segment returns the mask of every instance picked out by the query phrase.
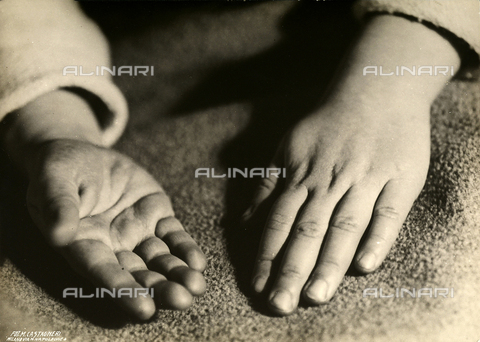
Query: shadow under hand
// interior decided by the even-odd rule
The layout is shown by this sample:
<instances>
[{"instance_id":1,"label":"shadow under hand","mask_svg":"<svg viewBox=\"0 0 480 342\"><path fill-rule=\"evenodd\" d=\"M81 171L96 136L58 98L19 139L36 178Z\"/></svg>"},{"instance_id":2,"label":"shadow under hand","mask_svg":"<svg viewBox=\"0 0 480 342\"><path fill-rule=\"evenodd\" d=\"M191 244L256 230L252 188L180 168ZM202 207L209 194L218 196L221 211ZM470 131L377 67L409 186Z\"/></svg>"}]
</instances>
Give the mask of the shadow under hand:
<instances>
[{"instance_id":1,"label":"shadow under hand","mask_svg":"<svg viewBox=\"0 0 480 342\"><path fill-rule=\"evenodd\" d=\"M243 60L230 62L215 68L211 74L186 95L174 109L172 113L185 114L207 108L231 103L250 102L252 110L249 125L223 148L220 157L221 163L226 167L246 168L259 167L267 167L284 134L299 120L319 108L323 95L326 91L342 58L359 28L351 14L351 1L346 2L326 2L302 3L294 8L281 22L282 38L280 42L265 52ZM266 217L274 198L270 199L247 225L240 224L240 216L246 208L258 183L258 179L231 178L228 182L226 197L226 213L221 224L226 228L229 255L235 268L239 286L244 293L250 294L250 280L256 254ZM264 300L254 304L255 309L265 313Z\"/></svg>"}]
</instances>

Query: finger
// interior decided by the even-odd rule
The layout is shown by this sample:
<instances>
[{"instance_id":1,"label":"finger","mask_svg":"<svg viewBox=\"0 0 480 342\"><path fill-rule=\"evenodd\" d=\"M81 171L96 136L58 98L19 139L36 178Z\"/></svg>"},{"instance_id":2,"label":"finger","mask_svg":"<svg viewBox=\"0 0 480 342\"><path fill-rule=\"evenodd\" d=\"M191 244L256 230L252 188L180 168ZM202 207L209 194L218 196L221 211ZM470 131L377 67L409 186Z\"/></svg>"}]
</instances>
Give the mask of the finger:
<instances>
[{"instance_id":1,"label":"finger","mask_svg":"<svg viewBox=\"0 0 480 342\"><path fill-rule=\"evenodd\" d=\"M186 287L193 295L201 295L205 292L206 284L202 274L188 267L186 263L180 259L172 255L167 245L160 239L156 237L150 237L141 243L134 251L136 253L145 261L149 269L165 275L170 280L175 281Z\"/></svg>"},{"instance_id":2,"label":"finger","mask_svg":"<svg viewBox=\"0 0 480 342\"><path fill-rule=\"evenodd\" d=\"M202 272L205 270L207 264L205 256L194 240L184 229L180 222L175 217L168 217L162 219L157 223L155 231L156 236L165 242L169 248L172 254L183 260L188 266L197 271Z\"/></svg>"},{"instance_id":3,"label":"finger","mask_svg":"<svg viewBox=\"0 0 480 342\"><path fill-rule=\"evenodd\" d=\"M153 289L153 297L157 307L165 309L183 310L191 306L193 298L189 291L179 284L174 282L168 281L164 275L149 270L142 259L135 253L128 251L123 251L116 254L118 261L123 268L132 274L136 281L147 290L143 295L150 297L151 289Z\"/></svg>"},{"instance_id":4,"label":"finger","mask_svg":"<svg viewBox=\"0 0 480 342\"><path fill-rule=\"evenodd\" d=\"M136 289L142 289L141 285L137 283L131 273L120 265L115 255L111 249L103 243L95 240L82 240L73 242L62 250L66 259L77 272L84 276L97 286L108 289L110 291L124 289L132 289L133 293ZM155 304L151 297L117 296L113 300L127 311L127 312L140 319L145 320L149 319L155 312Z\"/></svg>"},{"instance_id":5,"label":"finger","mask_svg":"<svg viewBox=\"0 0 480 342\"><path fill-rule=\"evenodd\" d=\"M291 237L285 251L277 277L272 287L269 297L269 305L272 310L279 314L289 314L297 307L299 300L301 291L315 265L321 245L324 236L328 226L328 222L334 207L333 200L324 196L315 195L310 199L308 199L302 211L298 217L292 230Z\"/></svg>"},{"instance_id":6,"label":"finger","mask_svg":"<svg viewBox=\"0 0 480 342\"><path fill-rule=\"evenodd\" d=\"M404 180L391 180L384 187L375 205L369 230L367 231L365 241L359 249L355 258L357 268L361 271L366 272L372 272L382 263L393 244L422 186L416 183L410 183Z\"/></svg>"},{"instance_id":7,"label":"finger","mask_svg":"<svg viewBox=\"0 0 480 342\"><path fill-rule=\"evenodd\" d=\"M282 194L273 205L268 218L266 224L260 244L259 250L253 274L253 282L252 280L253 289L258 293L263 291L268 280L271 275L272 264L288 237L298 211L308 196L308 190L304 185L290 188Z\"/></svg>"},{"instance_id":8,"label":"finger","mask_svg":"<svg viewBox=\"0 0 480 342\"><path fill-rule=\"evenodd\" d=\"M168 196L163 192L157 192L143 197L138 201L134 205L135 212L137 216L142 218L146 226L155 226L156 222L161 219L168 216L173 216L174 214L170 200Z\"/></svg>"},{"instance_id":9,"label":"finger","mask_svg":"<svg viewBox=\"0 0 480 342\"><path fill-rule=\"evenodd\" d=\"M27 200L29 211L36 224L40 229L47 240L52 246L58 248L66 245L71 242L79 226L79 204L78 187L73 181L60 177L46 177L41 184L31 184L28 189Z\"/></svg>"},{"instance_id":10,"label":"finger","mask_svg":"<svg viewBox=\"0 0 480 342\"><path fill-rule=\"evenodd\" d=\"M260 183L253 197L251 204L242 216L242 221L246 222L254 215L258 207L271 195L278 183L280 177L285 176L282 169L277 167L272 163L267 169L267 177L261 179Z\"/></svg>"},{"instance_id":11,"label":"finger","mask_svg":"<svg viewBox=\"0 0 480 342\"><path fill-rule=\"evenodd\" d=\"M309 302L317 304L326 302L332 297L343 278L351 263L360 240L370 220L374 205L380 191L380 189L372 184L367 186L355 186L349 189L339 203L330 221L329 226L324 242L320 256L307 284L306 284L303 292L304 296Z\"/></svg>"}]
</instances>

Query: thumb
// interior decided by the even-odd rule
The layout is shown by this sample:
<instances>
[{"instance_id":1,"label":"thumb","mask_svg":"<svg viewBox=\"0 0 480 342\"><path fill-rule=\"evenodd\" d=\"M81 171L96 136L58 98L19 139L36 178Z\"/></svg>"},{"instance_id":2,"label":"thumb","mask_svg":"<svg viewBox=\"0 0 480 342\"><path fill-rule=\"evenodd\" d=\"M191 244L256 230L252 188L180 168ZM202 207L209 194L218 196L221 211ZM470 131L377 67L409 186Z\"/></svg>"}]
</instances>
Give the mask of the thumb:
<instances>
[{"instance_id":1,"label":"thumb","mask_svg":"<svg viewBox=\"0 0 480 342\"><path fill-rule=\"evenodd\" d=\"M71 242L79 226L79 207L80 201L78 193L78 186L72 181L64 178L48 177L43 179L41 184L38 182L29 185L27 196L27 202L29 211L34 221L40 229L50 245L56 248L63 247Z\"/></svg>"}]
</instances>

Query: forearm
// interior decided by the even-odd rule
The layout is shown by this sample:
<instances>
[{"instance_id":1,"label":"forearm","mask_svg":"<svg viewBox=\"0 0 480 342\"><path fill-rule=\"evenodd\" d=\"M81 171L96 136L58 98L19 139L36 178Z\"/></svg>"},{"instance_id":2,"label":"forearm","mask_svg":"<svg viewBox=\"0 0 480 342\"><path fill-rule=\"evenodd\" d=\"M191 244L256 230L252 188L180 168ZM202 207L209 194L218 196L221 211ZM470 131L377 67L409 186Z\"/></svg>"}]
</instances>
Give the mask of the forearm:
<instances>
[{"instance_id":1,"label":"forearm","mask_svg":"<svg viewBox=\"0 0 480 342\"><path fill-rule=\"evenodd\" d=\"M9 114L2 122L1 139L5 149L9 156L22 170L26 171L27 163L32 157L36 146L47 141L59 139L72 139L90 142L94 144L101 144L101 130L94 113L88 102L78 95L66 90L59 90L42 95L22 108Z\"/></svg>"},{"instance_id":2,"label":"forearm","mask_svg":"<svg viewBox=\"0 0 480 342\"><path fill-rule=\"evenodd\" d=\"M329 98L333 100L339 100L345 96L352 97L358 100L360 104L370 105L370 101L378 101L383 98L390 106L397 99L411 98L412 104L431 104L441 89L452 77L451 73L452 67L455 73L460 65L460 58L454 47L437 32L420 23L392 15L378 15L371 18L349 54L336 81L331 90ZM435 66L449 66L447 75L440 73L435 74ZM402 66L414 71L414 76L408 71L400 69ZM428 68L418 69L422 66L432 67L431 75Z\"/></svg>"}]
</instances>

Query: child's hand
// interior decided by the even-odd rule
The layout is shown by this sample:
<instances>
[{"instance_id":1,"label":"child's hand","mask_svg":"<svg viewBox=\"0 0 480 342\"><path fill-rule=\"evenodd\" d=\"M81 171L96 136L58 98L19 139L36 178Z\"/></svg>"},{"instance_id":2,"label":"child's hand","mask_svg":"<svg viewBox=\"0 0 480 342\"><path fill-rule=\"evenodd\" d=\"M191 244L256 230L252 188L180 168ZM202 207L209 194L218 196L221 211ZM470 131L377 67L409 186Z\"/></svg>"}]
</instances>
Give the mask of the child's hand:
<instances>
[{"instance_id":1,"label":"child's hand","mask_svg":"<svg viewBox=\"0 0 480 342\"><path fill-rule=\"evenodd\" d=\"M11 158L29 179L27 202L32 217L52 246L62 253L74 269L100 287L111 289L130 288L154 288L154 298L143 297L144 291L139 291L137 298L121 297L115 300L128 312L141 319L148 319L155 313L155 303L159 308L184 309L190 305L194 296L202 295L205 290L205 281L201 273L206 265L206 260L200 249L175 218L169 199L154 178L129 158L115 151L98 147L102 139L101 131L90 103L71 91L57 90L41 96L9 116L5 121L2 142Z\"/></svg>"},{"instance_id":2,"label":"child's hand","mask_svg":"<svg viewBox=\"0 0 480 342\"><path fill-rule=\"evenodd\" d=\"M285 182L272 177L263 181L246 218L268 197L275 199L266 223L254 271L252 284L255 292L263 292L270 283L268 301L272 310L279 314L290 314L298 305L301 295L311 304L325 303L331 299L353 259L356 267L364 272L372 272L382 263L393 243L415 199L423 187L428 168L430 147L429 116L430 106L438 93L451 77L443 75L398 75L388 76L362 75L365 66L382 66L386 72L395 70L396 66L412 67L444 65L458 68L459 56L450 44L437 33L418 23L394 16L382 15L372 19L351 52L321 108L298 124L285 138L271 167L285 167L287 175ZM272 265L274 261L279 263L278 272Z\"/></svg>"},{"instance_id":3,"label":"child's hand","mask_svg":"<svg viewBox=\"0 0 480 342\"><path fill-rule=\"evenodd\" d=\"M301 292L307 301L314 304L325 303L333 296L355 255L355 264L361 271L370 272L376 269L387 255L413 203L423 186L429 163L429 134L428 107L418 109L421 113L408 112L398 107L369 108L357 106L331 106L304 120L287 136L279 151L274 167L286 167L287 178L285 182L280 182L274 177L265 184L254 203L258 203L277 187L281 187L278 196L267 220L254 273L254 289L258 292L263 291L269 277L273 282L269 298L270 307L279 314L289 314L297 307ZM277 275L272 273L272 264L283 247L285 249ZM368 226L369 228L365 241L356 249ZM382 115L375 115L382 109Z\"/></svg>"},{"instance_id":4,"label":"child's hand","mask_svg":"<svg viewBox=\"0 0 480 342\"><path fill-rule=\"evenodd\" d=\"M122 297L116 300L125 310L141 319L149 319L155 312L155 302L159 308L186 309L192 302L192 296L203 295L206 285L202 273L206 265L206 260L200 249L175 218L169 199L155 179L129 158L115 151L97 147L89 143L73 140L61 139L44 143L36 147L35 159L29 164L28 171L30 180L27 198L28 208L34 220L51 244L62 253L74 269L100 287L109 288L154 288L154 299L147 297L130 298Z\"/></svg>"}]
</instances>

